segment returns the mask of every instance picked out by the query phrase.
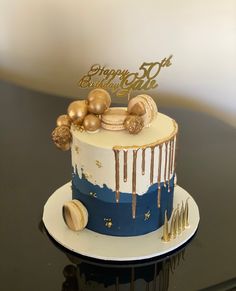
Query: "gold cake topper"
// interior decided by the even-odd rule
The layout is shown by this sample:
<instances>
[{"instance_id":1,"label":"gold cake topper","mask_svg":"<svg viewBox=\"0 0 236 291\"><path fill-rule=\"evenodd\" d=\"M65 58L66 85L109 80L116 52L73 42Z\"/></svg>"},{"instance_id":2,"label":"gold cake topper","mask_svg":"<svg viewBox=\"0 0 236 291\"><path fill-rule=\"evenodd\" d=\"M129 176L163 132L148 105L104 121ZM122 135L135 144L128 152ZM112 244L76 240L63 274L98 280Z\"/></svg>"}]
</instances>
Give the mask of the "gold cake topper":
<instances>
[{"instance_id":1,"label":"gold cake topper","mask_svg":"<svg viewBox=\"0 0 236 291\"><path fill-rule=\"evenodd\" d=\"M144 62L139 68L139 72L131 72L127 69L119 69L115 70L98 64L92 65L88 72L78 81L78 86L82 88L102 88L110 91L118 96L127 96L133 90L148 90L156 88L158 84L156 79L160 72L163 67L168 67L172 64L171 62L172 54L168 58L164 58L160 61L154 62Z\"/></svg>"}]
</instances>

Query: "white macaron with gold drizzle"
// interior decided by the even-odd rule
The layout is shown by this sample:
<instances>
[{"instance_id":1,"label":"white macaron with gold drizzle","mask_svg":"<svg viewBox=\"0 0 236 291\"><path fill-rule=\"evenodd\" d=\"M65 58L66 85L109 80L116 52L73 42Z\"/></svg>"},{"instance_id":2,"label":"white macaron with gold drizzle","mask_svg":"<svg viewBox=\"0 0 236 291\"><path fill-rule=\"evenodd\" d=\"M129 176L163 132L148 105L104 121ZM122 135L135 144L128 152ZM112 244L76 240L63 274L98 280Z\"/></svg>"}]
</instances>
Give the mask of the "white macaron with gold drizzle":
<instances>
[{"instance_id":1,"label":"white macaron with gold drizzle","mask_svg":"<svg viewBox=\"0 0 236 291\"><path fill-rule=\"evenodd\" d=\"M141 116L144 122L144 126L146 127L150 125L152 121L156 118L158 111L157 106L155 102L151 96L144 94L131 98L128 104L128 113L136 115Z\"/></svg>"}]
</instances>

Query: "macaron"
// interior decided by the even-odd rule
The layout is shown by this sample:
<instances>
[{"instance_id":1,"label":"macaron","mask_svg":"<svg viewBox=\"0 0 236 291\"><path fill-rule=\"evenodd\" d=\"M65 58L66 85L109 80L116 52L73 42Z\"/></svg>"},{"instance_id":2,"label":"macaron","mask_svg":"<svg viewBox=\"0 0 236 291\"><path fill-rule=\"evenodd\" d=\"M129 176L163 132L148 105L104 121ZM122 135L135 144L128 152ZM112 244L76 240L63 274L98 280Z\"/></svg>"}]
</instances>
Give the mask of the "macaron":
<instances>
[{"instance_id":1,"label":"macaron","mask_svg":"<svg viewBox=\"0 0 236 291\"><path fill-rule=\"evenodd\" d=\"M124 107L110 107L102 116L102 120L101 124L102 128L106 129L107 130L112 130L114 131L123 130L125 129L124 122L126 118L128 115L127 109Z\"/></svg>"},{"instance_id":2,"label":"macaron","mask_svg":"<svg viewBox=\"0 0 236 291\"><path fill-rule=\"evenodd\" d=\"M128 104L128 110L129 114L137 114L137 112L143 112L143 115L140 116L143 118L144 124L145 127L150 125L152 121L156 118L158 111L157 106L155 102L151 96L144 94L140 95L139 95L131 99ZM142 110L140 109L145 108Z\"/></svg>"},{"instance_id":3,"label":"macaron","mask_svg":"<svg viewBox=\"0 0 236 291\"><path fill-rule=\"evenodd\" d=\"M83 230L86 226L88 222L88 212L84 205L78 200L74 200L76 199L69 201L65 202L62 209L63 217L64 220L66 224L71 230L76 231Z\"/></svg>"}]
</instances>

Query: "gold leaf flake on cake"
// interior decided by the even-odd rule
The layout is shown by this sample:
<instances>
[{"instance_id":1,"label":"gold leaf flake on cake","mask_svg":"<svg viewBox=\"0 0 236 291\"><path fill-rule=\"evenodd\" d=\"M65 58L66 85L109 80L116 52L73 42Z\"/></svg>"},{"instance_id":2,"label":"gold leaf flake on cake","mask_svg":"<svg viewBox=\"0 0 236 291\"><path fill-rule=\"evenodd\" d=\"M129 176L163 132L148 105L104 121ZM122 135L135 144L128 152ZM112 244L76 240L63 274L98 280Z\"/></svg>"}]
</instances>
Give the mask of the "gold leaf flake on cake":
<instances>
[{"instance_id":1,"label":"gold leaf flake on cake","mask_svg":"<svg viewBox=\"0 0 236 291\"><path fill-rule=\"evenodd\" d=\"M84 175L87 180L92 178L92 175L87 172L84 172Z\"/></svg>"},{"instance_id":2,"label":"gold leaf flake on cake","mask_svg":"<svg viewBox=\"0 0 236 291\"><path fill-rule=\"evenodd\" d=\"M99 169L100 168L102 167L102 163L98 160L96 160L96 165Z\"/></svg>"},{"instance_id":3,"label":"gold leaf flake on cake","mask_svg":"<svg viewBox=\"0 0 236 291\"><path fill-rule=\"evenodd\" d=\"M105 225L107 228L111 228L113 224L112 221L112 219L110 218L104 218L105 224Z\"/></svg>"},{"instance_id":4,"label":"gold leaf flake on cake","mask_svg":"<svg viewBox=\"0 0 236 291\"><path fill-rule=\"evenodd\" d=\"M97 196L95 192L90 192L89 195L95 198L97 198Z\"/></svg>"},{"instance_id":5,"label":"gold leaf flake on cake","mask_svg":"<svg viewBox=\"0 0 236 291\"><path fill-rule=\"evenodd\" d=\"M79 154L79 147L77 146L75 146L74 149L77 154Z\"/></svg>"},{"instance_id":6,"label":"gold leaf flake on cake","mask_svg":"<svg viewBox=\"0 0 236 291\"><path fill-rule=\"evenodd\" d=\"M144 214L144 221L150 220L149 219L151 215L150 210L148 211Z\"/></svg>"}]
</instances>

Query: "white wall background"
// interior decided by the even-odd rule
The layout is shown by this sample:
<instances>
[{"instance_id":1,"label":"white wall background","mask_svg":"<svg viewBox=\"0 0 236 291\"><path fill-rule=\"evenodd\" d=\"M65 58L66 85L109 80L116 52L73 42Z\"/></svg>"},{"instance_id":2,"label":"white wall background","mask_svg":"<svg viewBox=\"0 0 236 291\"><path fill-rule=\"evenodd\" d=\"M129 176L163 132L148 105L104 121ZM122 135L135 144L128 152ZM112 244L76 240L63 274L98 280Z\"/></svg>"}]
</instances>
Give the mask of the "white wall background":
<instances>
[{"instance_id":1,"label":"white wall background","mask_svg":"<svg viewBox=\"0 0 236 291\"><path fill-rule=\"evenodd\" d=\"M158 94L163 103L168 96L172 96L174 102L180 103L184 100L194 104L218 114L229 122L236 124L236 0L202 0L196 1L188 0L52 0L0 0L0 77L31 88L57 94L69 96L84 97L85 93L77 87L76 82L88 69L94 62L117 68L126 68L135 72L143 61L157 61L170 54L174 55L172 66L163 70L159 76L159 88L151 94Z\"/></svg>"}]
</instances>

